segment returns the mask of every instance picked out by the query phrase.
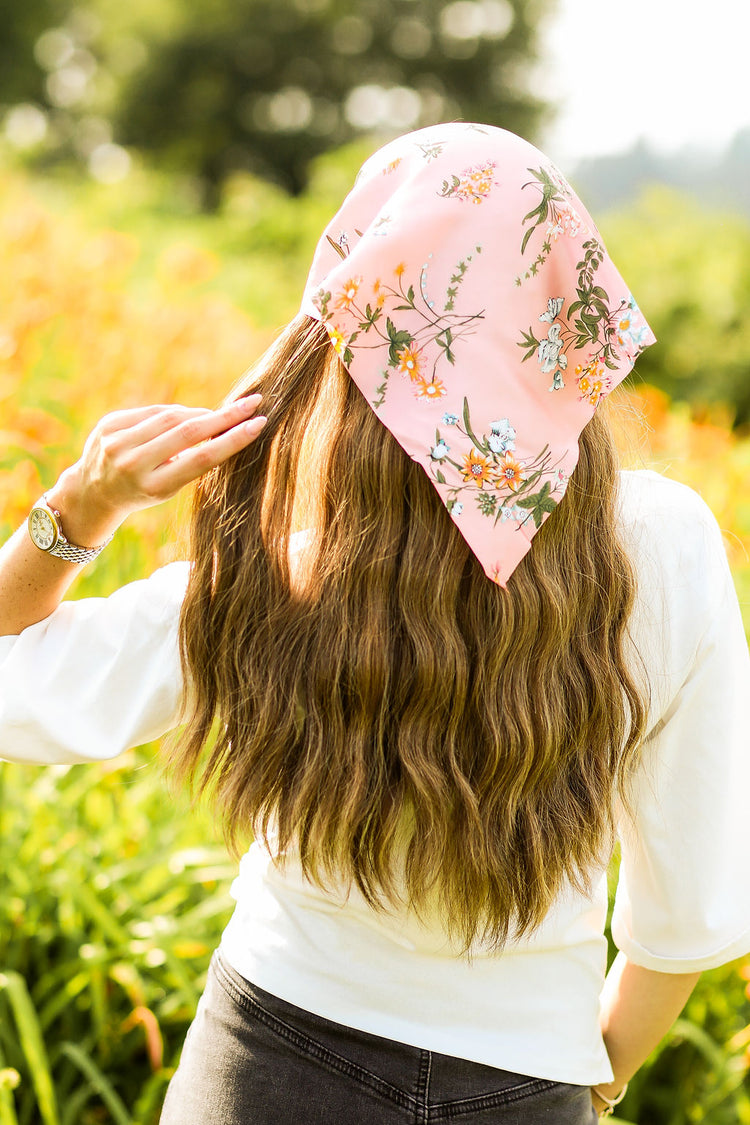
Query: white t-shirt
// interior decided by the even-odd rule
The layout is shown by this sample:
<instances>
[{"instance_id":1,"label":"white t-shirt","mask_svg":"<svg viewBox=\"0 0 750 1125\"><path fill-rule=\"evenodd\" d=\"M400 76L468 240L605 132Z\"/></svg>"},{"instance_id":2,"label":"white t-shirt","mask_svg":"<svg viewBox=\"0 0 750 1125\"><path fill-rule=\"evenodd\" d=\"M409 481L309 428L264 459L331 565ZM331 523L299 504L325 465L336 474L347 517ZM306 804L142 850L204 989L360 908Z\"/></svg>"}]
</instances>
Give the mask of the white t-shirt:
<instances>
[{"instance_id":1,"label":"white t-shirt","mask_svg":"<svg viewBox=\"0 0 750 1125\"><path fill-rule=\"evenodd\" d=\"M634 963L663 972L691 972L717 966L750 951L750 866L746 862L747 802L750 791L750 657L718 526L703 501L691 490L651 472L623 472L619 518L640 584L630 634L648 669L651 688L649 727L635 784L635 823L620 818L622 861L612 930L616 944ZM477 946L470 960L457 957L438 924L419 923L409 914L375 915L357 892L324 893L306 882L292 859L282 872L257 843L243 858L232 891L238 905L222 939L222 951L235 970L265 990L328 1019L412 1045L543 1078L587 1085L613 1077L597 1023L605 965L606 873L596 872L590 898L565 889L541 927L529 938L494 955ZM102 760L160 735L174 725L183 691L177 642L178 616L187 578L187 564L176 563L105 598L63 603L53 615L15 637L0 638L0 755L9 760L50 763Z\"/></svg>"}]
</instances>

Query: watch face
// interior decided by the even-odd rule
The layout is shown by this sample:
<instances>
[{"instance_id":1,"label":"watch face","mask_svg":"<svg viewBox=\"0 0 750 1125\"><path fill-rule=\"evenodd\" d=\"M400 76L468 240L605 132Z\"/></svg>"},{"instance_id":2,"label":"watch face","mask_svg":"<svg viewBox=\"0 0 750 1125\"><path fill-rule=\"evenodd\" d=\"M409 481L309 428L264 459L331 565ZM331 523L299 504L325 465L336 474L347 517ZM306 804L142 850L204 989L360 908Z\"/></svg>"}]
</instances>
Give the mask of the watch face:
<instances>
[{"instance_id":1,"label":"watch face","mask_svg":"<svg viewBox=\"0 0 750 1125\"><path fill-rule=\"evenodd\" d=\"M29 529L31 537L36 546L42 550L47 551L54 545L58 537L57 528L54 521L50 515L42 509L34 509L30 515L29 524Z\"/></svg>"}]
</instances>

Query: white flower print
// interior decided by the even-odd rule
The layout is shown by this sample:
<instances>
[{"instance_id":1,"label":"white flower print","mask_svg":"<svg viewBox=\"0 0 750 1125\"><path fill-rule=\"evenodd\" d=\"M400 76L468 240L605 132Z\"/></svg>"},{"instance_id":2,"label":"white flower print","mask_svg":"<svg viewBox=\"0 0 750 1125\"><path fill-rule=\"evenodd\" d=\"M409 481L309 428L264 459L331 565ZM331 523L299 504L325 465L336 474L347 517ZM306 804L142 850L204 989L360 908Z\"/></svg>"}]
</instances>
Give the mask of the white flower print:
<instances>
[{"instance_id":1,"label":"white flower print","mask_svg":"<svg viewBox=\"0 0 750 1125\"><path fill-rule=\"evenodd\" d=\"M570 237L577 237L582 231L589 233L584 226L582 218L574 208L568 204L562 204L555 208L554 221L548 224L546 237L556 239L561 235L566 235Z\"/></svg>"},{"instance_id":2,"label":"white flower print","mask_svg":"<svg viewBox=\"0 0 750 1125\"><path fill-rule=\"evenodd\" d=\"M529 511L522 508L518 505L506 505L501 509L500 514L501 522L515 521L519 522L523 522L529 518Z\"/></svg>"},{"instance_id":3,"label":"white flower print","mask_svg":"<svg viewBox=\"0 0 750 1125\"><path fill-rule=\"evenodd\" d=\"M509 419L506 418L491 422L490 430L490 434L487 440L488 445L491 451L497 454L502 454L506 452L515 450L516 431Z\"/></svg>"},{"instance_id":4,"label":"white flower print","mask_svg":"<svg viewBox=\"0 0 750 1125\"><path fill-rule=\"evenodd\" d=\"M445 441L441 439L430 451L430 456L433 461L440 461L444 460L450 450L450 446L447 445Z\"/></svg>"},{"instance_id":5,"label":"white flower print","mask_svg":"<svg viewBox=\"0 0 750 1125\"><path fill-rule=\"evenodd\" d=\"M540 321L552 324L560 314L564 303L564 298L560 297L556 298L549 298L547 304L547 311L539 316Z\"/></svg>"},{"instance_id":6,"label":"white flower print","mask_svg":"<svg viewBox=\"0 0 750 1125\"><path fill-rule=\"evenodd\" d=\"M556 368L567 369L567 357L562 352L564 343L560 338L561 327L554 323L549 330L547 338L540 342L538 350L539 361L543 373L552 373Z\"/></svg>"}]
</instances>

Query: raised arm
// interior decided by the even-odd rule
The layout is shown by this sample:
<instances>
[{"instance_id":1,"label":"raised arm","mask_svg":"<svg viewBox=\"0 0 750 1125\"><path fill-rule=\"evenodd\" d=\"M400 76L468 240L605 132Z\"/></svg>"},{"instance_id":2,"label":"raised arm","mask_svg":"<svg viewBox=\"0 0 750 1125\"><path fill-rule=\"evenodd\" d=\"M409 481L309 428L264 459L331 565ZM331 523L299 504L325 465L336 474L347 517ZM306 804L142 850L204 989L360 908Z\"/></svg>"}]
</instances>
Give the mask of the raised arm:
<instances>
[{"instance_id":1,"label":"raised arm","mask_svg":"<svg viewBox=\"0 0 750 1125\"><path fill-rule=\"evenodd\" d=\"M131 513L164 502L184 487L252 442L260 432L266 419L256 415L261 396L254 394L215 411L174 405L157 405L115 412L104 417L89 435L80 459L63 473L46 495L49 506L59 512L63 532L70 543L89 549L104 543ZM80 568L80 564L53 556L34 545L24 524L0 550L0 635L15 635L55 611Z\"/></svg>"}]
</instances>

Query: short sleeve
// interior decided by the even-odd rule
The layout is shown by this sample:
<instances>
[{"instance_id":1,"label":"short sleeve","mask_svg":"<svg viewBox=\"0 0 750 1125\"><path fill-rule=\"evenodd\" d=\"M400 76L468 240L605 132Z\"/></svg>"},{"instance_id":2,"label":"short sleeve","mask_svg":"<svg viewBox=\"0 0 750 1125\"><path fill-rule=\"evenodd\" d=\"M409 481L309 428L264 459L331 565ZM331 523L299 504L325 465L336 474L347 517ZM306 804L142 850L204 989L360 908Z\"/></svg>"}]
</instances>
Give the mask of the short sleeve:
<instances>
[{"instance_id":1,"label":"short sleeve","mask_svg":"<svg viewBox=\"0 0 750 1125\"><path fill-rule=\"evenodd\" d=\"M181 708L183 687L179 655L178 624L189 572L188 563L175 563L161 569L147 579L126 585L109 597L63 602L52 615L15 636L0 638L0 759L31 763L73 763L109 759L130 748L156 738L177 724Z\"/></svg>"},{"instance_id":2,"label":"short sleeve","mask_svg":"<svg viewBox=\"0 0 750 1125\"><path fill-rule=\"evenodd\" d=\"M644 745L632 795L634 818L621 817L621 868L612 926L614 942L633 963L661 972L696 972L715 967L750 951L750 865L747 860L748 801L750 797L750 659L738 604L718 525L699 497L681 485L651 483L658 500L650 518L642 521L640 542L641 582L648 584L635 637L643 662L652 674L655 721Z\"/></svg>"}]
</instances>

